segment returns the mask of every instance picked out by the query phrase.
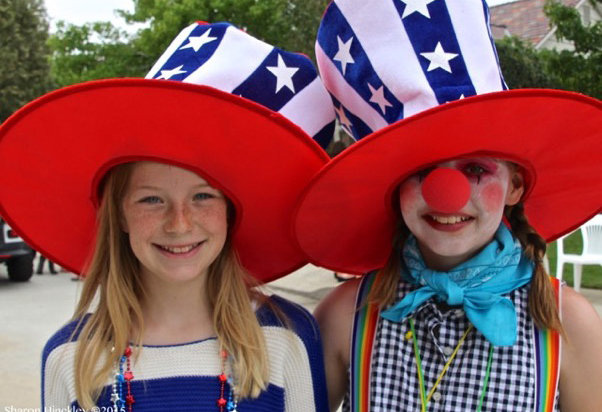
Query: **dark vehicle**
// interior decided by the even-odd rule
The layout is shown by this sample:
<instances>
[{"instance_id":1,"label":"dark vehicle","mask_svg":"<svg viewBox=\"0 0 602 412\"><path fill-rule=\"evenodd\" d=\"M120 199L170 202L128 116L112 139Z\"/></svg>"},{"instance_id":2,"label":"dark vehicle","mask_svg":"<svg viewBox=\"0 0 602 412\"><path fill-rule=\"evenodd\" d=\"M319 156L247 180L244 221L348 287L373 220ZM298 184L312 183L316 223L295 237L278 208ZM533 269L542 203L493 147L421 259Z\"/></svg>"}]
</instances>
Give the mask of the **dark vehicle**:
<instances>
[{"instance_id":1,"label":"dark vehicle","mask_svg":"<svg viewBox=\"0 0 602 412\"><path fill-rule=\"evenodd\" d=\"M7 264L9 281L20 282L28 281L31 277L33 273L33 261L35 253L9 226L4 220L0 218L0 262L4 262Z\"/></svg>"}]
</instances>

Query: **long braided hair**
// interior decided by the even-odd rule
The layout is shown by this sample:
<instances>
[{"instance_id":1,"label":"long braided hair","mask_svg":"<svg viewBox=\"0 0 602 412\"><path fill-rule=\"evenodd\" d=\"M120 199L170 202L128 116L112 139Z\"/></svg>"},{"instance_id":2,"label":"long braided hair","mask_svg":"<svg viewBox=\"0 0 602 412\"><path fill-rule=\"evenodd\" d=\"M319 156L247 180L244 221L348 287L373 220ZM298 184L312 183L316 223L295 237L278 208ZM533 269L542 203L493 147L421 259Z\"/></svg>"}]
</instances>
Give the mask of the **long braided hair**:
<instances>
[{"instance_id":1,"label":"long braided hair","mask_svg":"<svg viewBox=\"0 0 602 412\"><path fill-rule=\"evenodd\" d=\"M545 241L530 224L524 212L524 206L521 201L515 205L506 207L504 214L512 230L513 234L520 242L523 247L524 254L531 259L535 265L533 276L530 285L528 303L530 314L538 328L545 328L554 330L560 333L564 333L560 319L559 312L551 283L543 265L543 260L547 246Z\"/></svg>"}]
</instances>

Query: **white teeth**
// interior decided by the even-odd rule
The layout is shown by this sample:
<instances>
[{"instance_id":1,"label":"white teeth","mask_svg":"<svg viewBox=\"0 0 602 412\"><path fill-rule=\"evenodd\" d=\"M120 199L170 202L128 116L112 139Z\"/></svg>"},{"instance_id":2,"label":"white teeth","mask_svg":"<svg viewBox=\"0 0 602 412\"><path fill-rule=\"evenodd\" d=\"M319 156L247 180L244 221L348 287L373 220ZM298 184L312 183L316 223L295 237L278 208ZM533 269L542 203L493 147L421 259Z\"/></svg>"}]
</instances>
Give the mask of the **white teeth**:
<instances>
[{"instance_id":1,"label":"white teeth","mask_svg":"<svg viewBox=\"0 0 602 412\"><path fill-rule=\"evenodd\" d=\"M439 216L431 215L431 218L437 222L441 224L446 224L450 225L469 220L470 218L471 217L463 216Z\"/></svg>"},{"instance_id":2,"label":"white teeth","mask_svg":"<svg viewBox=\"0 0 602 412\"><path fill-rule=\"evenodd\" d=\"M183 247L176 247L160 246L161 248L162 249L174 254L184 254L189 252L194 248L200 244L201 243L197 243L195 244Z\"/></svg>"}]
</instances>

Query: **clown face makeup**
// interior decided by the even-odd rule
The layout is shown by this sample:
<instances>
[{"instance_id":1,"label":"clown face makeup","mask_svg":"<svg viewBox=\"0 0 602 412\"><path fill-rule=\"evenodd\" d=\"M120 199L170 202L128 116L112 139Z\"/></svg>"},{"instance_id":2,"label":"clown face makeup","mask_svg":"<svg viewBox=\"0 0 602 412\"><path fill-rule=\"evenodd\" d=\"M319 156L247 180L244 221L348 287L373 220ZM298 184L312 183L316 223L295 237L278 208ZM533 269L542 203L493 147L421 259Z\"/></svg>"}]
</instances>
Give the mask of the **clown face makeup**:
<instances>
[{"instance_id":1,"label":"clown face makeup","mask_svg":"<svg viewBox=\"0 0 602 412\"><path fill-rule=\"evenodd\" d=\"M410 231L416 236L422 254L427 265L434 270L449 270L476 254L491 240L501 221L505 205L515 205L520 199L524 190L522 175L506 162L490 158L468 158L447 161L410 176L400 186L400 207L402 216ZM433 170L441 168L453 169L448 173L443 173L434 179L444 179L448 176L452 177L447 188L452 194L457 184L457 190L465 190L468 185L471 192L457 206L456 211L450 211L448 202L444 200L426 202L425 197L430 197L424 187L425 180ZM447 181L434 182L434 186L446 187ZM458 172L465 176L466 181L458 183Z\"/></svg>"}]
</instances>

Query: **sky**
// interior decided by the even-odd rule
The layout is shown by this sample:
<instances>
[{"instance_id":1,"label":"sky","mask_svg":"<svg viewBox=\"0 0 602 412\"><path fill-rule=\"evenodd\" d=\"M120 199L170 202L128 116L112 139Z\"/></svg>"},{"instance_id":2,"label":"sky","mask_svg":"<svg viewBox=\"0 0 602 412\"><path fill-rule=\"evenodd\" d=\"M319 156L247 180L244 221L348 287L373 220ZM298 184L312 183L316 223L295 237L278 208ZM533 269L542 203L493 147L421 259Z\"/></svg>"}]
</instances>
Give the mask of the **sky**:
<instances>
[{"instance_id":1,"label":"sky","mask_svg":"<svg viewBox=\"0 0 602 412\"><path fill-rule=\"evenodd\" d=\"M121 9L133 11L133 2L130 0L44 0L47 12L50 22L51 33L57 21L61 20L78 25L94 21L111 21L115 23L119 21L124 22L121 18L115 14L114 10ZM126 27L125 22L121 27Z\"/></svg>"},{"instance_id":2,"label":"sky","mask_svg":"<svg viewBox=\"0 0 602 412\"><path fill-rule=\"evenodd\" d=\"M92 21L111 21L115 24L123 28L128 27L124 24L118 24L119 21L124 22L114 12L115 9L133 10L133 2L130 0L45 0L45 4L50 21L51 31L54 31L54 26L58 20L63 20L69 23L80 25ZM493 5L510 2L515 0L487 0L489 5Z\"/></svg>"}]
</instances>

